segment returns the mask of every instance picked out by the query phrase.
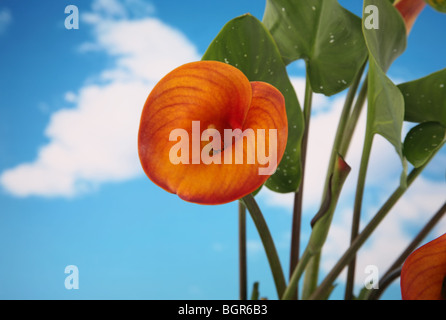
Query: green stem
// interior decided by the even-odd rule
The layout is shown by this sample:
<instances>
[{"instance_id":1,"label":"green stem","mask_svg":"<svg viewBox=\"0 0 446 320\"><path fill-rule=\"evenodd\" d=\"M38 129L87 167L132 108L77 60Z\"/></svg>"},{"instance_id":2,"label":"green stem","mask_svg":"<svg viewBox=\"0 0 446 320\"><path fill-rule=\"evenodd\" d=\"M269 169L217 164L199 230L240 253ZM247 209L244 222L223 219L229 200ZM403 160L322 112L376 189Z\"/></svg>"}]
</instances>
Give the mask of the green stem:
<instances>
[{"instance_id":1,"label":"green stem","mask_svg":"<svg viewBox=\"0 0 446 320\"><path fill-rule=\"evenodd\" d=\"M298 283L303 272L306 268L311 258L320 252L329 232L329 229L337 203L342 186L346 179L351 169L339 155L326 193L324 196L324 201L325 205L323 205L312 221L312 231L305 250L294 271L284 295L282 298L287 300L292 299L296 291Z\"/></svg>"},{"instance_id":2,"label":"green stem","mask_svg":"<svg viewBox=\"0 0 446 320\"><path fill-rule=\"evenodd\" d=\"M249 300L259 300L259 282L255 282L253 285L252 293L251 294L251 299Z\"/></svg>"},{"instance_id":3,"label":"green stem","mask_svg":"<svg viewBox=\"0 0 446 320\"><path fill-rule=\"evenodd\" d=\"M301 148L301 162L302 168L301 183L299 189L295 194L294 201L292 224L290 254L290 264L289 275L291 279L294 270L299 261L300 249L300 235L302 211L305 170L306 156L307 150L309 129L311 116L312 97L313 93L308 74L307 73L304 103L304 131ZM298 291L296 287L294 298L298 299Z\"/></svg>"},{"instance_id":4,"label":"green stem","mask_svg":"<svg viewBox=\"0 0 446 320\"><path fill-rule=\"evenodd\" d=\"M391 283L399 277L400 277L401 271L401 267L394 269L389 273L385 274L379 282L379 288L372 291L371 290L372 294L368 297L368 300L377 300L381 295L388 287Z\"/></svg>"},{"instance_id":5,"label":"green stem","mask_svg":"<svg viewBox=\"0 0 446 320\"><path fill-rule=\"evenodd\" d=\"M319 253L314 254L309 262L307 268L306 266L302 293L302 300L307 300L311 293L316 289L318 280L319 268L320 261L321 255L321 251L317 252Z\"/></svg>"},{"instance_id":6,"label":"green stem","mask_svg":"<svg viewBox=\"0 0 446 320\"><path fill-rule=\"evenodd\" d=\"M404 251L392 265L389 269L389 273L392 270L401 266L406 259L419 245L422 241L429 233L433 228L440 220L446 212L446 201L442 206L427 223L418 234L412 241Z\"/></svg>"},{"instance_id":7,"label":"green stem","mask_svg":"<svg viewBox=\"0 0 446 320\"><path fill-rule=\"evenodd\" d=\"M248 210L257 229L265 250L275 284L277 293L279 298L280 298L285 290L286 283L282 268L272 237L262 213L255 200L251 193L243 198L241 200Z\"/></svg>"},{"instance_id":8,"label":"green stem","mask_svg":"<svg viewBox=\"0 0 446 320\"><path fill-rule=\"evenodd\" d=\"M246 243L246 209L243 203L239 201L238 211L239 231L239 300L247 300L247 266Z\"/></svg>"},{"instance_id":9,"label":"green stem","mask_svg":"<svg viewBox=\"0 0 446 320\"><path fill-rule=\"evenodd\" d=\"M362 204L365 186L368 165L372 146L373 138L373 134L370 133L371 131L369 126L367 125L362 154L357 184L354 204L352 224L351 233L351 244L359 234L359 229L361 214ZM351 300L353 296L354 277L356 264L356 257L354 254L348 268L347 279L345 293L345 300Z\"/></svg>"},{"instance_id":10,"label":"green stem","mask_svg":"<svg viewBox=\"0 0 446 320\"><path fill-rule=\"evenodd\" d=\"M350 116L345 126L343 137L339 147L339 153L345 157L349 148L354 132L360 116L362 112L365 101L367 97L368 87L368 77L366 77L363 84L361 88Z\"/></svg>"},{"instance_id":11,"label":"green stem","mask_svg":"<svg viewBox=\"0 0 446 320\"><path fill-rule=\"evenodd\" d=\"M321 299L332 284L335 279L337 278L344 268L351 260L359 249L385 217L409 187L422 171L429 161L427 161L424 165L411 171L407 178L407 186L406 188L400 185L392 194L372 219L363 230L356 238L328 274L311 296L309 299Z\"/></svg>"},{"instance_id":12,"label":"green stem","mask_svg":"<svg viewBox=\"0 0 446 320\"><path fill-rule=\"evenodd\" d=\"M282 297L282 300L290 300L294 299L298 284L298 282L308 263L313 255L308 249L306 249L299 260L298 263L291 276L289 284L284 293Z\"/></svg>"},{"instance_id":13,"label":"green stem","mask_svg":"<svg viewBox=\"0 0 446 320\"><path fill-rule=\"evenodd\" d=\"M346 149L344 153L340 152L341 143L346 138L346 134L345 134L348 121L350 117L351 111L356 93L360 83L366 63L366 61L358 72L349 89L346 97L341 115L339 121L336 133L335 138L331 152L329 163L326 176L325 185L324 189L328 188L329 178L332 173L338 154L345 158ZM350 124L349 134L353 135L353 130L356 125L357 120L356 115ZM361 109L357 104L355 109ZM363 105L365 100L360 99L361 100ZM350 141L348 141L347 146L348 146ZM356 111L354 114L358 113Z\"/></svg>"},{"instance_id":14,"label":"green stem","mask_svg":"<svg viewBox=\"0 0 446 320\"><path fill-rule=\"evenodd\" d=\"M384 281L390 277L392 277L392 273L396 270L400 269L402 265L407 258L420 244L425 237L431 232L433 228L440 220L446 212L446 201L442 206L426 224L420 231L417 235L407 247L395 261L388 270L382 277L383 285L380 281L379 285L379 289L371 291L367 298L370 300L374 300L379 299L380 295L385 291Z\"/></svg>"},{"instance_id":15,"label":"green stem","mask_svg":"<svg viewBox=\"0 0 446 320\"><path fill-rule=\"evenodd\" d=\"M348 91L339 121L331 153L326 175L324 190L327 190L330 179L334 169L336 158L340 155L345 158L346 148L343 153L339 152L343 140L346 139L345 133L353 104L367 61L365 61L361 68L358 71ZM320 251L312 258L306 270L302 293L303 297L301 298L306 299L314 291L317 286L319 270ZM352 113L356 116L350 124L349 134L352 135L357 121L356 113L361 109L365 99L361 98L357 100L355 107L356 112ZM349 143L346 143L347 149L351 139L347 139ZM367 90L362 89L361 92L367 92Z\"/></svg>"}]
</instances>

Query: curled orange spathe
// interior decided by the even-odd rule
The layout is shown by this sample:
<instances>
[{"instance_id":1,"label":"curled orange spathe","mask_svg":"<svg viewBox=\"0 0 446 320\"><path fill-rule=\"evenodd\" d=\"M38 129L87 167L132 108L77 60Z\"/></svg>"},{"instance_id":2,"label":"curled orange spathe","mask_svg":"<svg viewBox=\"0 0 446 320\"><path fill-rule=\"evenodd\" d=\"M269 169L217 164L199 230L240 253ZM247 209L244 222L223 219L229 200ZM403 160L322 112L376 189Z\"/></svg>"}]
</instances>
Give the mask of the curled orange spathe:
<instances>
[{"instance_id":1,"label":"curled orange spathe","mask_svg":"<svg viewBox=\"0 0 446 320\"><path fill-rule=\"evenodd\" d=\"M417 18L424 8L426 4L424 0L397 0L394 5L402 16L405 23L406 29L406 34L409 34Z\"/></svg>"},{"instance_id":2,"label":"curled orange spathe","mask_svg":"<svg viewBox=\"0 0 446 320\"><path fill-rule=\"evenodd\" d=\"M240 70L230 65L215 61L199 61L183 65L170 72L153 88L146 101L142 112L138 138L138 148L140 160L145 173L155 184L187 201L202 204L221 204L236 200L258 189L274 171L283 156L287 140L288 128L284 98L278 89L264 82L250 82Z\"/></svg>"},{"instance_id":3,"label":"curled orange spathe","mask_svg":"<svg viewBox=\"0 0 446 320\"><path fill-rule=\"evenodd\" d=\"M416 250L407 258L402 268L401 275L401 289L402 299L407 300L445 300L446 290L446 233L438 238L429 242Z\"/></svg>"}]
</instances>

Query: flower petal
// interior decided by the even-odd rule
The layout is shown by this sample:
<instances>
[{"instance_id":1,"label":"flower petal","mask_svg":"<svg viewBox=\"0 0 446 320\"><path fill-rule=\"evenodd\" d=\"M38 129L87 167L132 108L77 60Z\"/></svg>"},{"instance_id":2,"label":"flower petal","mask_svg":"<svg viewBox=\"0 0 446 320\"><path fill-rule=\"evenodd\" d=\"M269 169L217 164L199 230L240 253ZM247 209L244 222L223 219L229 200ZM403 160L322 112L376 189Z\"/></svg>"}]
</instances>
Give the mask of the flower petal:
<instances>
[{"instance_id":1,"label":"flower petal","mask_svg":"<svg viewBox=\"0 0 446 320\"><path fill-rule=\"evenodd\" d=\"M406 27L406 32L408 36L416 19L421 12L424 8L426 4L424 0L398 0L393 4L398 10L401 14L404 20Z\"/></svg>"},{"instance_id":2,"label":"flower petal","mask_svg":"<svg viewBox=\"0 0 446 320\"><path fill-rule=\"evenodd\" d=\"M269 84L258 82L250 83L243 73L236 68L224 63L213 61L201 61L184 65L171 72L157 84L147 99L142 114L138 141L140 160L146 175L157 185L187 201L204 204L220 204L238 199L254 191L267 180L271 173L259 176L259 170L268 165L258 160L256 147L259 129L265 129L265 146L269 151L270 144L268 132L270 128L277 130L277 142L270 143L279 162L284 153L287 136L287 123L284 98L278 90ZM246 138L238 135L231 143L225 143L226 132L237 133L246 133L254 132L256 137ZM207 156L211 159L220 159L220 163L204 163L203 157ZM204 135L207 128L215 134L207 139ZM172 149L174 157L179 156L185 161L172 161ZM171 137L173 131L187 136L180 135ZM248 159L255 159L248 163Z\"/></svg>"},{"instance_id":3,"label":"flower petal","mask_svg":"<svg viewBox=\"0 0 446 320\"><path fill-rule=\"evenodd\" d=\"M401 275L401 292L403 300L441 300L445 299L442 295L442 288L446 274L446 233L438 238L428 243L414 251L406 260L402 268Z\"/></svg>"}]
</instances>

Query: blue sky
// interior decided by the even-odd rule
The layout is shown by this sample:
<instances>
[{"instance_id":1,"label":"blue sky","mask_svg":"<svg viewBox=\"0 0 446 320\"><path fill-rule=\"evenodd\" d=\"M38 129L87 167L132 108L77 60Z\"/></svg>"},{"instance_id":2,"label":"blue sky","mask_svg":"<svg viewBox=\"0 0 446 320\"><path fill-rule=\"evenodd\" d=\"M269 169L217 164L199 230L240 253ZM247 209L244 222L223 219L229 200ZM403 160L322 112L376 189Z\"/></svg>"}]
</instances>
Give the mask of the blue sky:
<instances>
[{"instance_id":1,"label":"blue sky","mask_svg":"<svg viewBox=\"0 0 446 320\"><path fill-rule=\"evenodd\" d=\"M142 106L153 85L165 74L181 64L199 59L225 22L248 11L261 20L265 1L152 1L128 0L119 2L110 0L78 1L28 1L26 5L13 0L0 0L0 299L234 299L238 298L237 249L237 203L220 206L204 206L187 203L157 187L144 176L137 158L136 135ZM445 201L446 187L444 178L446 154L444 148L438 156L365 247L361 254L357 275L359 289L364 277L364 265L375 264L384 272L411 237ZM412 80L446 67L446 43L438 31L446 26L446 16L425 8L410 34L407 51L390 67L389 74L396 82ZM345 92L330 98L319 96L314 97L315 116L310 137L308 180L305 197L304 239L309 236L308 222L318 208L327 152ZM399 160L390 145L378 137L373 149L364 214L366 222L396 186L400 170ZM357 165L361 152L361 123L347 159L354 169L346 187L326 248L322 268L325 272L347 246L349 235L349 219ZM283 267L287 273L291 220L291 196L274 194L265 190L257 197L275 239ZM249 220L248 229L248 282L260 281L261 295L276 299L274 287L263 250L255 229ZM65 7L70 4L77 5L81 18L78 31L64 29ZM79 268L79 290L68 290L64 287L65 269L70 264ZM294 63L288 68L300 99L304 83L302 63ZM360 16L362 1L345 1L339 2ZM399 299L398 286L394 285L384 297L391 299ZM446 224L443 220L429 238L445 233Z\"/></svg>"}]
</instances>

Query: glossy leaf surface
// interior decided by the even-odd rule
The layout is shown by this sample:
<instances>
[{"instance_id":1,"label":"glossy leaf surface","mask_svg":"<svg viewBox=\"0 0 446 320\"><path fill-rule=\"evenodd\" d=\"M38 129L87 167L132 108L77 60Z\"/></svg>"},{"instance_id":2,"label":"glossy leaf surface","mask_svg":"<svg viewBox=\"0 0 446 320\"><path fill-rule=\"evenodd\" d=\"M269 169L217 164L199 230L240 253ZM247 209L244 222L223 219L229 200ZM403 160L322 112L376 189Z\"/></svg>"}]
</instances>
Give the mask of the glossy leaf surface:
<instances>
[{"instance_id":1,"label":"glossy leaf surface","mask_svg":"<svg viewBox=\"0 0 446 320\"><path fill-rule=\"evenodd\" d=\"M437 150L442 146L442 144L446 137L446 128L437 122L424 122L411 129L406 136L404 143L404 154L408 161L415 167L421 167L432 155Z\"/></svg>"},{"instance_id":2,"label":"glossy leaf surface","mask_svg":"<svg viewBox=\"0 0 446 320\"><path fill-rule=\"evenodd\" d=\"M398 85L398 87L403 94L405 102L405 120L408 121L422 123L420 122L433 121L438 122L446 127L446 69L442 69L425 77Z\"/></svg>"},{"instance_id":3,"label":"glossy leaf surface","mask_svg":"<svg viewBox=\"0 0 446 320\"><path fill-rule=\"evenodd\" d=\"M361 19L342 7L336 0L267 0L263 22L275 39L285 63L289 63L298 59L304 59L307 64L307 71L309 75L312 89L314 92L332 95L343 90L349 86L357 72L366 59L367 53L361 29Z\"/></svg>"}]
</instances>

